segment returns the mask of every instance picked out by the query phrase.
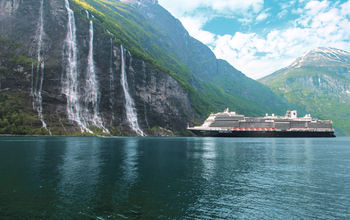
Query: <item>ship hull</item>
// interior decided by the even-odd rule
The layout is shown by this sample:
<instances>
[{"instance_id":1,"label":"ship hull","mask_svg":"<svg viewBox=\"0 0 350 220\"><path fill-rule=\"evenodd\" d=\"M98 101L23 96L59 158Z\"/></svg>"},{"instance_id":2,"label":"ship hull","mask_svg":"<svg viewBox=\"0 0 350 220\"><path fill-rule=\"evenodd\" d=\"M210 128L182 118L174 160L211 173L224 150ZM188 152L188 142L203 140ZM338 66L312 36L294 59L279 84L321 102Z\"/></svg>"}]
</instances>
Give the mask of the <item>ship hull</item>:
<instances>
[{"instance_id":1,"label":"ship hull","mask_svg":"<svg viewBox=\"0 0 350 220\"><path fill-rule=\"evenodd\" d=\"M204 130L189 130L197 136L210 137L335 137L334 132L324 132L304 131L216 131L210 130L212 131Z\"/></svg>"}]
</instances>

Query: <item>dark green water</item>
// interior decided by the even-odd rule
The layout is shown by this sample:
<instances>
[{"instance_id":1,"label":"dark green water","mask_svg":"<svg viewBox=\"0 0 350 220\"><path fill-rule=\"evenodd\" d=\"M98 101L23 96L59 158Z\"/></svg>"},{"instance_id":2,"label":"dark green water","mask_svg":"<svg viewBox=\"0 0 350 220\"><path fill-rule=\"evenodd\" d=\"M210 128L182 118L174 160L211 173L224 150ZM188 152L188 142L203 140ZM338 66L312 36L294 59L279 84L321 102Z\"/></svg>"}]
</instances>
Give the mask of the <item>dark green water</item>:
<instances>
[{"instance_id":1,"label":"dark green water","mask_svg":"<svg viewBox=\"0 0 350 220\"><path fill-rule=\"evenodd\" d=\"M320 139L232 139L202 138L49 138L4 137L0 139L0 219L191 219L306 219L350 219L350 138Z\"/></svg>"}]
</instances>

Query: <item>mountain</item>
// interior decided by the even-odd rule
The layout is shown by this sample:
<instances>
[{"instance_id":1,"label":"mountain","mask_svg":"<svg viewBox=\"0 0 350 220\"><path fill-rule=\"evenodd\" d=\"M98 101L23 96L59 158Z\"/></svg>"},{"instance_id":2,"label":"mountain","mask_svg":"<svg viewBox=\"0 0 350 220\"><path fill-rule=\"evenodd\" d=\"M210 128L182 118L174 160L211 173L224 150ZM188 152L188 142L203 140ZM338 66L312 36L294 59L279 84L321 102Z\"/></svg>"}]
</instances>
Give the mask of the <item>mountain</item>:
<instances>
[{"instance_id":1,"label":"mountain","mask_svg":"<svg viewBox=\"0 0 350 220\"><path fill-rule=\"evenodd\" d=\"M308 52L303 56L295 60L291 65L276 72L259 81L269 86L272 90L286 98L290 102L303 108L308 112L323 119L332 119L339 135L350 135L350 53L345 51L333 48L318 48Z\"/></svg>"},{"instance_id":2,"label":"mountain","mask_svg":"<svg viewBox=\"0 0 350 220\"><path fill-rule=\"evenodd\" d=\"M178 132L185 129L187 122L198 123L206 117L209 112L221 110L228 107L244 114L255 115L270 112L280 113L286 109L287 102L275 94L267 87L249 78L222 60L217 60L209 48L189 36L179 21L172 16L154 0L130 0L126 1L106 0L3 0L0 4L0 99L3 104L0 108L0 133L73 135L109 133L115 135L157 135L157 132L167 130Z\"/></svg>"}]
</instances>

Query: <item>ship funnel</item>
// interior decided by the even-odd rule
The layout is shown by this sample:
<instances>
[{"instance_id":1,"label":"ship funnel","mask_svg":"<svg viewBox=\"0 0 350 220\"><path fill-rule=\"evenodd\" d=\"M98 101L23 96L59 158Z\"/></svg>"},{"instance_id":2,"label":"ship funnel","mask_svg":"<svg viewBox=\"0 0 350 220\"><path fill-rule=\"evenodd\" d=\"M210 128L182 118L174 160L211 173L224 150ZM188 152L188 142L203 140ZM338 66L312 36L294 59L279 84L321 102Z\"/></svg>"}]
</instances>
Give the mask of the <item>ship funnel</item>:
<instances>
[{"instance_id":1,"label":"ship funnel","mask_svg":"<svg viewBox=\"0 0 350 220\"><path fill-rule=\"evenodd\" d=\"M286 117L289 118L293 119L297 118L297 111L295 110L288 110L286 114Z\"/></svg>"}]
</instances>

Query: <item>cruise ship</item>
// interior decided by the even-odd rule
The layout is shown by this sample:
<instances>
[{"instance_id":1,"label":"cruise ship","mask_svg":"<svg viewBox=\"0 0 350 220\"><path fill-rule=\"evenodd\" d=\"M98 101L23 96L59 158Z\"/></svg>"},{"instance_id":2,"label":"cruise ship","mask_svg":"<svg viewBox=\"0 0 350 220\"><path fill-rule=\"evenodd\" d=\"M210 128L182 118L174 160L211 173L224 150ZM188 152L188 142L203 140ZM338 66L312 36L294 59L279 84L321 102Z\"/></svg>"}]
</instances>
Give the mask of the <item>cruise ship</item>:
<instances>
[{"instance_id":1,"label":"cruise ship","mask_svg":"<svg viewBox=\"0 0 350 220\"><path fill-rule=\"evenodd\" d=\"M214 114L212 113L204 122L201 126L188 127L187 129L198 136L213 137L335 137L332 120L320 120L312 117L309 113L303 117L298 117L296 110L288 110L285 116L277 116L273 114L271 115L266 114L265 117L246 117L235 112L230 112L228 108L225 111Z\"/></svg>"}]
</instances>

